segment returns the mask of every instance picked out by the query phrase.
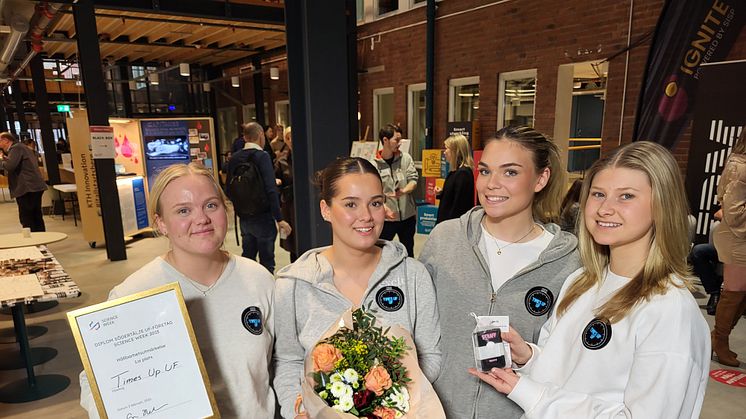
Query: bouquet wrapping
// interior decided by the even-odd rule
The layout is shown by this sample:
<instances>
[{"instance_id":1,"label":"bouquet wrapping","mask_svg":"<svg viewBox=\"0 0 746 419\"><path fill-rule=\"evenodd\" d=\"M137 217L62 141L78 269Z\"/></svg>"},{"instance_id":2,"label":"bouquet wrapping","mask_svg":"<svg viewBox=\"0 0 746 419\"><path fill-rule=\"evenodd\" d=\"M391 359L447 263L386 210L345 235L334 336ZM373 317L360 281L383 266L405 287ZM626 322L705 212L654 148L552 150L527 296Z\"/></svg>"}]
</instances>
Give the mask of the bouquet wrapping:
<instances>
[{"instance_id":1,"label":"bouquet wrapping","mask_svg":"<svg viewBox=\"0 0 746 419\"><path fill-rule=\"evenodd\" d=\"M419 367L417 354L411 335L400 326L392 326L385 329L376 324L376 319L369 311L348 309L323 335L306 358L304 368L305 379L301 386L302 405L311 419L331 419L364 417L372 419L419 418L446 418L441 403L433 388ZM383 353L381 357L371 357L375 353ZM360 336L372 338L365 341Z\"/></svg>"}]
</instances>

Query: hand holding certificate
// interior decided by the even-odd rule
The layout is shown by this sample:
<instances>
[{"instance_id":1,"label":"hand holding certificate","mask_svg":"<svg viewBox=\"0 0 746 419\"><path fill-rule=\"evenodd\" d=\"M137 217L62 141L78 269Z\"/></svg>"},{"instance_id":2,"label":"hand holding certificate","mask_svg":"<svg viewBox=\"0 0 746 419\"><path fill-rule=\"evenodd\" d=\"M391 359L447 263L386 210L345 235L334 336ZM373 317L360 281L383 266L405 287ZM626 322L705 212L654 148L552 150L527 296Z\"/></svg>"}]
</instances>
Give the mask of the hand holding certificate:
<instances>
[{"instance_id":1,"label":"hand holding certificate","mask_svg":"<svg viewBox=\"0 0 746 419\"><path fill-rule=\"evenodd\" d=\"M178 284L174 283L168 285L70 312L68 317L101 418L133 419L151 416L194 418L220 417Z\"/></svg>"}]
</instances>

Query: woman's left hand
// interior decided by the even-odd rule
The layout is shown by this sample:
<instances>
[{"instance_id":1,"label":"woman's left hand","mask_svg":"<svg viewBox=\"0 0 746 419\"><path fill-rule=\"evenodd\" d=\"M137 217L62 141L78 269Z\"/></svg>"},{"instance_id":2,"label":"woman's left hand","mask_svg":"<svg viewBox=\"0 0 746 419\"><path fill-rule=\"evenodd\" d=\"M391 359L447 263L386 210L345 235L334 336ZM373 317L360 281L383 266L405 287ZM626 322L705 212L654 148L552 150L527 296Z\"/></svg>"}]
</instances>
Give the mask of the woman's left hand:
<instances>
[{"instance_id":1,"label":"woman's left hand","mask_svg":"<svg viewBox=\"0 0 746 419\"><path fill-rule=\"evenodd\" d=\"M514 388L520 378L511 368L502 369L494 368L488 373L480 372L473 368L469 368L468 372L491 386L499 392L508 395Z\"/></svg>"}]
</instances>

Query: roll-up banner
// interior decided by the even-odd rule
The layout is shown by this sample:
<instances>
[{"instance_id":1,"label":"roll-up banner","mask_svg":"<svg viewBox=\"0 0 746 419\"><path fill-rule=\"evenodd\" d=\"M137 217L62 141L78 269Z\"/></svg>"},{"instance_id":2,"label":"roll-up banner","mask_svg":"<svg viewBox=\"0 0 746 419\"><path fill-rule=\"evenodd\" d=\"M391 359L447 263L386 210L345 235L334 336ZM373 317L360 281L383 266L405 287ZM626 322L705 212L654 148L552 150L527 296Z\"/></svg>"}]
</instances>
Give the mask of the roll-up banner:
<instances>
[{"instance_id":1,"label":"roll-up banner","mask_svg":"<svg viewBox=\"0 0 746 419\"><path fill-rule=\"evenodd\" d=\"M659 143L670 149L676 144L691 115L701 76L702 65L711 62L722 61L727 55L746 20L746 0L667 0L660 17L648 58L641 96L638 107L633 140L647 140Z\"/></svg>"},{"instance_id":2,"label":"roll-up banner","mask_svg":"<svg viewBox=\"0 0 746 419\"><path fill-rule=\"evenodd\" d=\"M713 215L717 208L717 185L727 157L746 123L746 84L743 79L746 72L746 60L733 62L713 63L701 67L697 95L697 102L692 116L693 120L691 143L689 151L686 180L686 187L692 213L696 219L695 243L707 242L710 229L714 221Z\"/></svg>"}]
</instances>

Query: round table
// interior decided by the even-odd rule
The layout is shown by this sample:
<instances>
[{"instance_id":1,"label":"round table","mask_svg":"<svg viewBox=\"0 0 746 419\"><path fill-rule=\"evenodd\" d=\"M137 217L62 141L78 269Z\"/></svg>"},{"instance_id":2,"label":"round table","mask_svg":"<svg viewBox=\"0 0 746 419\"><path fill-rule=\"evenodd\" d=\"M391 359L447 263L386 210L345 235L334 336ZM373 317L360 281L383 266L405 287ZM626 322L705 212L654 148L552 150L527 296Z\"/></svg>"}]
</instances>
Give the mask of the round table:
<instances>
[{"instance_id":1,"label":"round table","mask_svg":"<svg viewBox=\"0 0 746 419\"><path fill-rule=\"evenodd\" d=\"M68 238L67 234L58 232L31 232L29 237L24 237L22 233L13 233L0 235L0 249L16 248L20 247L33 246L57 242Z\"/></svg>"}]
</instances>

